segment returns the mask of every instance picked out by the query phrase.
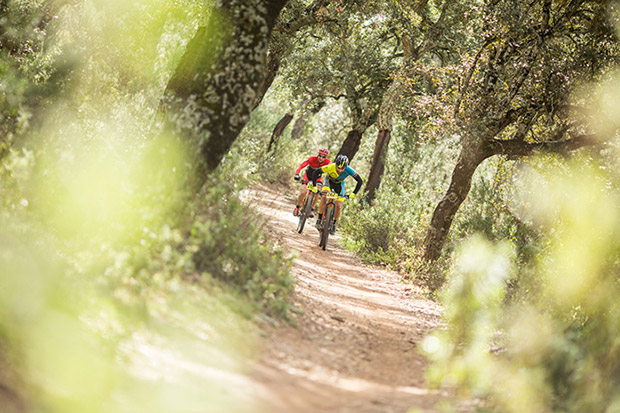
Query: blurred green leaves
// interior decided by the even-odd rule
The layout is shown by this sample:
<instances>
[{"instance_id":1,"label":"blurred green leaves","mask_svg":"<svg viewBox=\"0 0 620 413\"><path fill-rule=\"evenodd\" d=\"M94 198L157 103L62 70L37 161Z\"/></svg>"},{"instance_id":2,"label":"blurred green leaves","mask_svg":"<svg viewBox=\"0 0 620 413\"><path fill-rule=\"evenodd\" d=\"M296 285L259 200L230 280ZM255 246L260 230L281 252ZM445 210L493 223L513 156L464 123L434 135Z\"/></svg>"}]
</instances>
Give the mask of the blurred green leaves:
<instances>
[{"instance_id":1,"label":"blurred green leaves","mask_svg":"<svg viewBox=\"0 0 620 413\"><path fill-rule=\"evenodd\" d=\"M238 186L245 172L230 166L199 193L189 193L186 186L191 166L190 149L173 136L162 133L157 109L164 84L193 31L209 11L209 3L194 1L54 2L48 25L37 27L35 45L26 34L39 14L40 1L10 2L12 13L22 12L18 20L0 16L0 47L8 37L32 45L15 51L0 50L0 116L3 135L0 145L0 371L0 411L89 412L161 412L197 410L240 411L253 407L249 397L240 401L227 390L246 383L244 362L253 355L255 330L250 320L258 312L287 317L287 294L291 291L290 260L283 251L267 243L257 221L239 200ZM42 87L63 69L54 87ZM71 64L60 69L56 64L67 59Z\"/></svg>"},{"instance_id":2,"label":"blurred green leaves","mask_svg":"<svg viewBox=\"0 0 620 413\"><path fill-rule=\"evenodd\" d=\"M163 136L141 147L131 143L123 136L117 135L120 131L102 126L91 142L80 142L80 136L62 138L62 145L74 141L70 147L56 146L56 151L50 150L55 156L48 153L39 158L35 174L31 180L29 192L32 199L32 207L41 218L57 231L60 237L85 242L124 242L135 240L144 228L155 225L171 213L180 201L186 171L185 156L188 150L172 137Z\"/></svg>"},{"instance_id":3,"label":"blurred green leaves","mask_svg":"<svg viewBox=\"0 0 620 413\"><path fill-rule=\"evenodd\" d=\"M620 386L620 305L617 300L620 290L618 280L620 257L620 214L617 207L619 191L608 185L616 171L610 172L596 162L583 163L576 159L562 174L556 169L543 169L529 175L527 194L535 194L535 202L530 206L528 218L541 225L549 241L544 252L537 256L535 274L529 275L511 269L511 252L500 246L494 247L478 238L470 241L460 249L455 270L441 296L449 329L427 338L424 350L435 363L428 373L432 382L459 386L470 391L472 396L480 396L500 411L613 411ZM510 301L505 296L509 284L513 290Z\"/></svg>"}]
</instances>

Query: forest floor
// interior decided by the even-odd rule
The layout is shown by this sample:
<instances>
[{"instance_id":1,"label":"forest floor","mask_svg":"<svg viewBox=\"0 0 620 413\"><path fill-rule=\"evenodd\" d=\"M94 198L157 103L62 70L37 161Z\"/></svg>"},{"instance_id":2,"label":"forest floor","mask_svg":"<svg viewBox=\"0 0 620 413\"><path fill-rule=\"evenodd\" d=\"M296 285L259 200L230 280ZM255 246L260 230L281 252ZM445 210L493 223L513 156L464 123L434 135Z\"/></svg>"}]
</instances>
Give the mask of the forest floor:
<instances>
[{"instance_id":1,"label":"forest floor","mask_svg":"<svg viewBox=\"0 0 620 413\"><path fill-rule=\"evenodd\" d=\"M441 403L449 402L457 412L473 411L475 406L465 401L459 401L451 391L430 389L423 376L429 363L419 351L423 339L429 332L442 327L440 304L426 298L417 287L402 282L399 274L377 266L366 265L341 247L339 234L330 237L326 252L318 247L318 232L314 227L314 219L308 221L302 234L297 233L297 218L292 215L294 204L292 189L260 187L261 199L254 202L255 208L268 220L267 229L272 240L288 251L297 250L301 254L295 260L293 271L296 281L292 304L303 311L296 318L297 326L282 324L268 328L262 342L262 354L254 369L253 380L261 384L255 394L267 412L408 412L436 412Z\"/></svg>"}]
</instances>

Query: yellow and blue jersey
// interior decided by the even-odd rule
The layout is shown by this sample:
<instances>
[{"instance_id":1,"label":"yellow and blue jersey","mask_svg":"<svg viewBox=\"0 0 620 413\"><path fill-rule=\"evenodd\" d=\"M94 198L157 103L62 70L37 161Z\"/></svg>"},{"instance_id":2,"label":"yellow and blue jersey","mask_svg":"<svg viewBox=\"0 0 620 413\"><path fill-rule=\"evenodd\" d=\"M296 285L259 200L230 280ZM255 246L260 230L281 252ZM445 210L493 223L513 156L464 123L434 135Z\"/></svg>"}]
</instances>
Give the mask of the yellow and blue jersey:
<instances>
[{"instance_id":1,"label":"yellow and blue jersey","mask_svg":"<svg viewBox=\"0 0 620 413\"><path fill-rule=\"evenodd\" d=\"M340 194L340 196L344 196L345 189L344 184L345 179L350 176L354 178L357 182L356 187L353 192L357 193L361 187L362 183L362 179L359 175L354 169L349 166L345 167L342 173L339 174L336 169L336 163L331 163L331 164L321 167L321 170L327 175L329 179L330 187Z\"/></svg>"},{"instance_id":2,"label":"yellow and blue jersey","mask_svg":"<svg viewBox=\"0 0 620 413\"><path fill-rule=\"evenodd\" d=\"M339 174L336 170L336 163L330 163L332 164L326 165L321 168L323 172L327 174L330 179L336 183L340 183L344 181L348 176L353 176L353 177L358 175L356 171L349 166L346 167L343 172Z\"/></svg>"}]
</instances>

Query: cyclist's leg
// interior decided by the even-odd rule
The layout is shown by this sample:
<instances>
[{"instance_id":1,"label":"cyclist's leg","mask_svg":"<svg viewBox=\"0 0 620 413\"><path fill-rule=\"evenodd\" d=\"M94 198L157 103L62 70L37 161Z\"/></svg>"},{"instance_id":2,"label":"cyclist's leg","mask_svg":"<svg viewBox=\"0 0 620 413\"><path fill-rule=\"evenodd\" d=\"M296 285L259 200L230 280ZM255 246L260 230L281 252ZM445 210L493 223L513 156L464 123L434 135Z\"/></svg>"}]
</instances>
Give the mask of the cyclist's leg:
<instances>
[{"instance_id":1,"label":"cyclist's leg","mask_svg":"<svg viewBox=\"0 0 620 413\"><path fill-rule=\"evenodd\" d=\"M320 193L321 197L319 208L318 213L319 211L319 217L321 217L325 210L326 200L326 196L325 196L329 187L330 186L326 185L324 186L323 186ZM330 184L331 186L331 181Z\"/></svg>"},{"instance_id":2,"label":"cyclist's leg","mask_svg":"<svg viewBox=\"0 0 620 413\"><path fill-rule=\"evenodd\" d=\"M309 181L311 181L315 188L317 188L320 193L322 186L321 171L318 169L310 173L308 176ZM313 212L315 209L316 205L318 201L318 197L314 196L313 198L313 202L311 208L310 214L309 214L311 218L315 216ZM309 197L313 195L309 193Z\"/></svg>"},{"instance_id":3,"label":"cyclist's leg","mask_svg":"<svg viewBox=\"0 0 620 413\"><path fill-rule=\"evenodd\" d=\"M300 193L297 200L295 210L294 208L293 214L294 216L298 216L300 211L300 209L304 203L306 197L308 192L307 187L307 185L308 181L306 172L304 170L304 174L301 180L301 184Z\"/></svg>"},{"instance_id":4,"label":"cyclist's leg","mask_svg":"<svg viewBox=\"0 0 620 413\"><path fill-rule=\"evenodd\" d=\"M332 182L328 180L328 185L324 185L321 189L320 195L321 199L319 205L318 211L318 215L315 226L318 228L320 228L323 215L325 211L326 203L326 194L329 188L332 184Z\"/></svg>"},{"instance_id":5,"label":"cyclist's leg","mask_svg":"<svg viewBox=\"0 0 620 413\"><path fill-rule=\"evenodd\" d=\"M307 193L307 188L305 184L302 184L300 189L300 193L298 196L297 202L296 204L298 207L302 205L303 201L304 200Z\"/></svg>"},{"instance_id":6,"label":"cyclist's leg","mask_svg":"<svg viewBox=\"0 0 620 413\"><path fill-rule=\"evenodd\" d=\"M335 204L336 205L334 217L330 227L330 233L333 234L335 233L336 223L340 215L343 201L341 200L337 200L336 199ZM334 189L335 192L339 194L340 197L344 197L345 189L345 185L343 181L338 189L338 190Z\"/></svg>"},{"instance_id":7,"label":"cyclist's leg","mask_svg":"<svg viewBox=\"0 0 620 413\"><path fill-rule=\"evenodd\" d=\"M301 183L300 194L299 194L296 206L299 207L301 206L303 202L308 191L307 190L307 185L308 179L305 171L304 174L301 180Z\"/></svg>"},{"instance_id":8,"label":"cyclist's leg","mask_svg":"<svg viewBox=\"0 0 620 413\"><path fill-rule=\"evenodd\" d=\"M324 212L325 212L326 206L326 195L325 197L326 191L325 193L324 191L320 193L320 198L321 198L318 209L318 214L315 225L316 228L321 228L321 224Z\"/></svg>"},{"instance_id":9,"label":"cyclist's leg","mask_svg":"<svg viewBox=\"0 0 620 413\"><path fill-rule=\"evenodd\" d=\"M322 190L323 185L322 178L320 177L318 177L314 183L318 190L318 192L321 192ZM316 210L316 206L319 197L315 197L314 200L312 208L314 210Z\"/></svg>"},{"instance_id":10,"label":"cyclist's leg","mask_svg":"<svg viewBox=\"0 0 620 413\"><path fill-rule=\"evenodd\" d=\"M334 187L334 192L336 192L340 197L344 197L345 191L345 184L343 181L336 190ZM334 220L338 220L341 210L342 204L342 200L338 200L337 202L336 200L336 209L335 213Z\"/></svg>"},{"instance_id":11,"label":"cyclist's leg","mask_svg":"<svg viewBox=\"0 0 620 413\"><path fill-rule=\"evenodd\" d=\"M343 201L338 200L335 202L336 206L336 210L335 212L334 221L338 219L340 215L341 210Z\"/></svg>"}]
</instances>

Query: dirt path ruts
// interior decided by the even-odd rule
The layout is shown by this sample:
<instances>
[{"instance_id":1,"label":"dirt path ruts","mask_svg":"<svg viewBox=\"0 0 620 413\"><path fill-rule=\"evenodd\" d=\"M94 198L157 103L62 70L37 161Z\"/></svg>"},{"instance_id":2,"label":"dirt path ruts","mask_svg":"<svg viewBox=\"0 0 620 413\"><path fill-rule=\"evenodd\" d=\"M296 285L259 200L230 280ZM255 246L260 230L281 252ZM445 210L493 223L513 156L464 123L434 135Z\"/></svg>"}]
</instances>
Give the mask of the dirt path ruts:
<instances>
[{"instance_id":1,"label":"dirt path ruts","mask_svg":"<svg viewBox=\"0 0 620 413\"><path fill-rule=\"evenodd\" d=\"M268 217L270 237L286 249L301 251L293 270L297 283L293 298L295 306L304 310L298 317L298 327L282 326L273 329L263 342L264 352L256 367L254 376L263 389L257 396L269 412L406 412L411 408L426 412L435 412L437 403L443 399L454 399L448 392L429 389L423 379L427 362L417 349L426 333L440 326L441 305L423 297L415 288L401 283L398 274L379 267L365 265L339 246L339 235L330 237L327 252L318 248L318 233L310 219L301 235L296 232L297 218L292 216L293 198L271 188L261 188L261 200L254 203L258 212ZM461 404L459 411L470 410Z\"/></svg>"}]
</instances>

